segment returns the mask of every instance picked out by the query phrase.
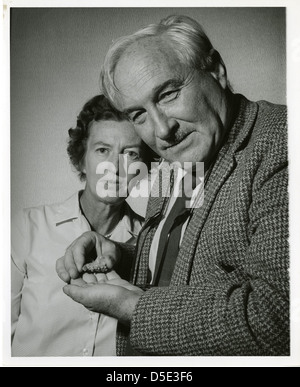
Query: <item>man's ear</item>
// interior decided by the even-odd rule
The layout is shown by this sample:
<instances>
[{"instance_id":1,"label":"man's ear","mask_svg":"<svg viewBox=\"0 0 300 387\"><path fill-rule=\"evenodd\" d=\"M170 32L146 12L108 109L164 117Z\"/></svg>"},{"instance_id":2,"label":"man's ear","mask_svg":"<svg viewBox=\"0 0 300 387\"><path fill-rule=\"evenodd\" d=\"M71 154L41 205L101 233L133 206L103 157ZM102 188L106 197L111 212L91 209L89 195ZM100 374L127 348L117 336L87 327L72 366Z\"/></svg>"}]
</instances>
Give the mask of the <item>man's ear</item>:
<instances>
[{"instance_id":1,"label":"man's ear","mask_svg":"<svg viewBox=\"0 0 300 387\"><path fill-rule=\"evenodd\" d=\"M227 73L225 65L222 60L221 61L216 63L214 67L214 70L210 72L212 76L216 79L224 90L227 88Z\"/></svg>"}]
</instances>

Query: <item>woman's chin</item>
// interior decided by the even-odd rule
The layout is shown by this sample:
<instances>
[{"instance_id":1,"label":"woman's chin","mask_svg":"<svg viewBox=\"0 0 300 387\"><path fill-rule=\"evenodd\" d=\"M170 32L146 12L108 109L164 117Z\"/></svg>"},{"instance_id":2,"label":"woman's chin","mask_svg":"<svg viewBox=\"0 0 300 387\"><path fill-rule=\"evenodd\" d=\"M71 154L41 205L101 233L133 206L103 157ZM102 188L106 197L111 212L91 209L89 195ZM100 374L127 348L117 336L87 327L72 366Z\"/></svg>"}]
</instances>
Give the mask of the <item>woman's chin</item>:
<instances>
[{"instance_id":1,"label":"woman's chin","mask_svg":"<svg viewBox=\"0 0 300 387\"><path fill-rule=\"evenodd\" d=\"M123 201L127 198L128 194L128 190L126 189L116 189L114 190L106 190L103 192L97 192L98 197L102 202L111 203L119 203Z\"/></svg>"}]
</instances>

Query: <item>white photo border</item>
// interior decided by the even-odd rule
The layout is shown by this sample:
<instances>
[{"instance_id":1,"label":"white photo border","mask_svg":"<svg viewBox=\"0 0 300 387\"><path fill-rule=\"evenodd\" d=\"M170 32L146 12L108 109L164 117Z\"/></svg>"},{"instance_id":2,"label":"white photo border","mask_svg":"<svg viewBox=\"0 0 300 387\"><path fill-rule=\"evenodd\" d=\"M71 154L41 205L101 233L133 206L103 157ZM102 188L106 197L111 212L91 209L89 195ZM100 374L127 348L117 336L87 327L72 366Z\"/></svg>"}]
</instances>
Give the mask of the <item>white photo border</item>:
<instances>
[{"instance_id":1,"label":"white photo border","mask_svg":"<svg viewBox=\"0 0 300 387\"><path fill-rule=\"evenodd\" d=\"M299 25L300 7L298 0L274 1L255 0L249 1L242 0L180 1L176 0L166 1L115 1L108 7L239 7L286 7L287 37L287 101L289 116L290 188L290 210L291 304L291 356L286 357L150 357L145 363L145 357L123 358L117 357L81 358L11 358L10 353L10 271L8 255L10 255L10 167L10 95L9 72L10 68L9 53L10 9L14 7L49 7L53 8L66 7L99 7L99 1L95 0L78 1L74 0L8 0L3 2L3 17L1 23L4 38L1 42L1 66L1 84L4 85L1 96L1 110L3 136L1 146L2 175L1 180L1 226L0 234L2 251L1 292L1 320L3 324L3 333L0 338L1 351L0 366L7 367L31 366L96 367L156 367L213 367L217 366L228 367L289 367L300 366L300 261L298 257L300 250L300 234L299 230L300 218L299 184L297 176L300 165L300 143L299 139L300 115L300 33Z\"/></svg>"}]
</instances>

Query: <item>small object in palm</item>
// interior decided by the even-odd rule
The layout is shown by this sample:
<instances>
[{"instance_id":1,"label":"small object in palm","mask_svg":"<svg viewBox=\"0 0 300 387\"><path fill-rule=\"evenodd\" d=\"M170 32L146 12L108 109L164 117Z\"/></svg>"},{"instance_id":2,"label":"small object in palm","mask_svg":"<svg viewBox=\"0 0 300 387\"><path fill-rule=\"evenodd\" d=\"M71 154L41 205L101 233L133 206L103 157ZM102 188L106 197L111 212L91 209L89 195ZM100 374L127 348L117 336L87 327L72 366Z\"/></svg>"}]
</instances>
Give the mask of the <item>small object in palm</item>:
<instances>
[{"instance_id":1,"label":"small object in palm","mask_svg":"<svg viewBox=\"0 0 300 387\"><path fill-rule=\"evenodd\" d=\"M99 256L101 257L98 257L92 262L84 265L82 269L84 272L91 273L105 273L109 271L109 269L107 265L107 257L103 256Z\"/></svg>"}]
</instances>

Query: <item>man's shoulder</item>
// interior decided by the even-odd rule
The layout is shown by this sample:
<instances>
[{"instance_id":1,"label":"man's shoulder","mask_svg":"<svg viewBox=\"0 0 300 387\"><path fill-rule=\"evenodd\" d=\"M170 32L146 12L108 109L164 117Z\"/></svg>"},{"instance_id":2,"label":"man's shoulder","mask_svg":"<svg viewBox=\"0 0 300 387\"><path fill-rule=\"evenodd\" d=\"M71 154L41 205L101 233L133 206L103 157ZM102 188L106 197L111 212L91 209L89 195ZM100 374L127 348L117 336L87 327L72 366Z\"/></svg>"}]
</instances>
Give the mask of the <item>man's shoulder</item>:
<instances>
[{"instance_id":1,"label":"man's shoulder","mask_svg":"<svg viewBox=\"0 0 300 387\"><path fill-rule=\"evenodd\" d=\"M254 121L253 130L251 136L253 140L260 142L275 142L280 140L287 139L287 115L288 113L287 106L283 104L278 104L265 100L260 100L255 102L257 109L256 117Z\"/></svg>"},{"instance_id":2,"label":"man's shoulder","mask_svg":"<svg viewBox=\"0 0 300 387\"><path fill-rule=\"evenodd\" d=\"M287 106L282 104L277 104L264 100L259 100L261 101L257 101L258 109L258 116L260 116L271 122L276 124L278 126L286 125L287 117Z\"/></svg>"},{"instance_id":3,"label":"man's shoulder","mask_svg":"<svg viewBox=\"0 0 300 387\"><path fill-rule=\"evenodd\" d=\"M285 105L272 103L268 101L264 100L257 101L258 109L257 121L265 130L269 128L270 132L274 134L276 131L283 132L287 127L287 106Z\"/></svg>"},{"instance_id":4,"label":"man's shoulder","mask_svg":"<svg viewBox=\"0 0 300 387\"><path fill-rule=\"evenodd\" d=\"M287 130L287 105L276 104L265 100L256 101L257 108L257 112L246 148L247 161L252 163L259 162L261 166L263 165L268 169L274 166L283 165L287 162L288 135Z\"/></svg>"}]
</instances>

